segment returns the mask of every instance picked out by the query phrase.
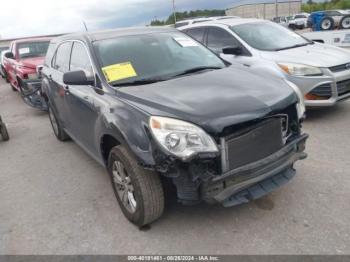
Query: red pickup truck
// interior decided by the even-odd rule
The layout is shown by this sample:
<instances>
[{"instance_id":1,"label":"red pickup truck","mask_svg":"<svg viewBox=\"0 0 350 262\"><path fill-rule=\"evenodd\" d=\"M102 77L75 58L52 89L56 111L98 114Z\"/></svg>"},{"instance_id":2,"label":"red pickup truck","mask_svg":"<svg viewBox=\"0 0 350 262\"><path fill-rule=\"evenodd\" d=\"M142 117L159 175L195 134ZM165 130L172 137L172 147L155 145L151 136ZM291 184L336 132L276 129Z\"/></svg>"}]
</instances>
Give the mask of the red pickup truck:
<instances>
[{"instance_id":1,"label":"red pickup truck","mask_svg":"<svg viewBox=\"0 0 350 262\"><path fill-rule=\"evenodd\" d=\"M29 80L34 80L38 78L37 66L43 65L44 59L49 45L50 39L46 38L37 38L35 39L26 39L13 41L10 46L10 52L5 55L3 63L4 64L4 68L7 74L7 79L10 83L14 91L20 91L23 86L24 81Z\"/></svg>"}]
</instances>

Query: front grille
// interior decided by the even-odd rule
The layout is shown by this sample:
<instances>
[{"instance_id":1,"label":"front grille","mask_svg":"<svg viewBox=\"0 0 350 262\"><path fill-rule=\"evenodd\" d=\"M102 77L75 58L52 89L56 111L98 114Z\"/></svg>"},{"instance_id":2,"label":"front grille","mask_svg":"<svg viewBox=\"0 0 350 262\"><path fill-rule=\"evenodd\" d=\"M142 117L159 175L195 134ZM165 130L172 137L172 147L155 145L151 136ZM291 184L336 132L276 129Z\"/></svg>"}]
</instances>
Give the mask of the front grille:
<instances>
[{"instance_id":1,"label":"front grille","mask_svg":"<svg viewBox=\"0 0 350 262\"><path fill-rule=\"evenodd\" d=\"M350 79L346 79L348 80L342 80L344 81L337 82L337 87L339 97L340 96L344 95L348 93L350 93Z\"/></svg>"},{"instance_id":2,"label":"front grille","mask_svg":"<svg viewBox=\"0 0 350 262\"><path fill-rule=\"evenodd\" d=\"M346 63L348 64L344 64L335 66L329 68L331 71L337 73L335 72L340 72L348 70L350 70L350 63Z\"/></svg>"},{"instance_id":3,"label":"front grille","mask_svg":"<svg viewBox=\"0 0 350 262\"><path fill-rule=\"evenodd\" d=\"M231 170L262 159L274 153L283 147L284 143L283 133L283 129L288 129L288 127L283 127L285 120L282 116L277 118L271 118L264 121L243 133L241 132L233 134L224 138L226 158L226 169Z\"/></svg>"},{"instance_id":4,"label":"front grille","mask_svg":"<svg viewBox=\"0 0 350 262\"><path fill-rule=\"evenodd\" d=\"M332 95L332 90L331 83L326 83L328 84L323 84L315 88L309 92L309 94L319 96L319 97L330 98Z\"/></svg>"}]
</instances>

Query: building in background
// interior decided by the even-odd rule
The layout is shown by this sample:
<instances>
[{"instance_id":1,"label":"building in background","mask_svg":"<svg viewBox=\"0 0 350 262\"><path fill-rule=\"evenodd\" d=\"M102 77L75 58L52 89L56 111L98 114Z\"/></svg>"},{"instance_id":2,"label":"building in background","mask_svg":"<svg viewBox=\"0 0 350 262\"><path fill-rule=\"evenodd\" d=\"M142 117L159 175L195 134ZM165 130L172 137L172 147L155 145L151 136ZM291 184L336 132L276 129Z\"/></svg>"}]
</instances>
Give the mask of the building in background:
<instances>
[{"instance_id":1,"label":"building in background","mask_svg":"<svg viewBox=\"0 0 350 262\"><path fill-rule=\"evenodd\" d=\"M271 19L277 16L284 16L286 17L294 15L301 12L301 8L302 0L278 0L277 6L275 0L249 0L247 1L240 1L236 3L230 8L226 9L226 15L231 16L238 16L244 18L252 18Z\"/></svg>"},{"instance_id":2,"label":"building in background","mask_svg":"<svg viewBox=\"0 0 350 262\"><path fill-rule=\"evenodd\" d=\"M55 34L53 35L45 35L39 36L25 37L19 38L5 39L1 39L0 37L0 47L8 47L12 41L23 39L35 38L48 37L53 37L51 38L63 35L61 34Z\"/></svg>"}]
</instances>

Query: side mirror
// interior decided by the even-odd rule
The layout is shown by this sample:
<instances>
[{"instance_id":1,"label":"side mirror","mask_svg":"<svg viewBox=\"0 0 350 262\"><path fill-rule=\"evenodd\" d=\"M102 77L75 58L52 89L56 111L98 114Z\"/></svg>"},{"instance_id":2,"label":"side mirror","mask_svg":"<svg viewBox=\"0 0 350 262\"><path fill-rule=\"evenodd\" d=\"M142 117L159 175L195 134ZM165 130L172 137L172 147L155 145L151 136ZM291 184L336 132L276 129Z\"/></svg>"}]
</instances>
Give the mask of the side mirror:
<instances>
[{"instance_id":1,"label":"side mirror","mask_svg":"<svg viewBox=\"0 0 350 262\"><path fill-rule=\"evenodd\" d=\"M242 55L243 53L243 49L240 47L226 47L228 48L223 48L222 52L224 53L222 54L233 55Z\"/></svg>"},{"instance_id":2,"label":"side mirror","mask_svg":"<svg viewBox=\"0 0 350 262\"><path fill-rule=\"evenodd\" d=\"M81 70L77 71L75 71L67 72L63 74L63 80L64 84L69 85L93 85L95 81L92 79L88 79L85 72Z\"/></svg>"},{"instance_id":3,"label":"side mirror","mask_svg":"<svg viewBox=\"0 0 350 262\"><path fill-rule=\"evenodd\" d=\"M9 59L14 59L15 58L13 53L12 52L8 52L4 54L5 57Z\"/></svg>"}]
</instances>

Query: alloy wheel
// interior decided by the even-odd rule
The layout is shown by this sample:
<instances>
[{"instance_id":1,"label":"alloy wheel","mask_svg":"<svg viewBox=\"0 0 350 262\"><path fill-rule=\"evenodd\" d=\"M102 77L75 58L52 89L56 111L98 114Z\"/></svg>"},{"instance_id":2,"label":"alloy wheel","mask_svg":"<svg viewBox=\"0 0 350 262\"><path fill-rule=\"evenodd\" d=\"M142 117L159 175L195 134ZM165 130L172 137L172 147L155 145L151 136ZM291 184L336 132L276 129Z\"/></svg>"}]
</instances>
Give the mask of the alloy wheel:
<instances>
[{"instance_id":1,"label":"alloy wheel","mask_svg":"<svg viewBox=\"0 0 350 262\"><path fill-rule=\"evenodd\" d=\"M134 188L131 182L130 176L128 174L123 164L118 160L116 160L113 164L112 170L114 186L123 205L130 213L134 213L136 210L137 204L134 193Z\"/></svg>"},{"instance_id":2,"label":"alloy wheel","mask_svg":"<svg viewBox=\"0 0 350 262\"><path fill-rule=\"evenodd\" d=\"M342 28L347 29L349 29L350 27L350 17L347 17L343 19L342 22Z\"/></svg>"}]
</instances>

